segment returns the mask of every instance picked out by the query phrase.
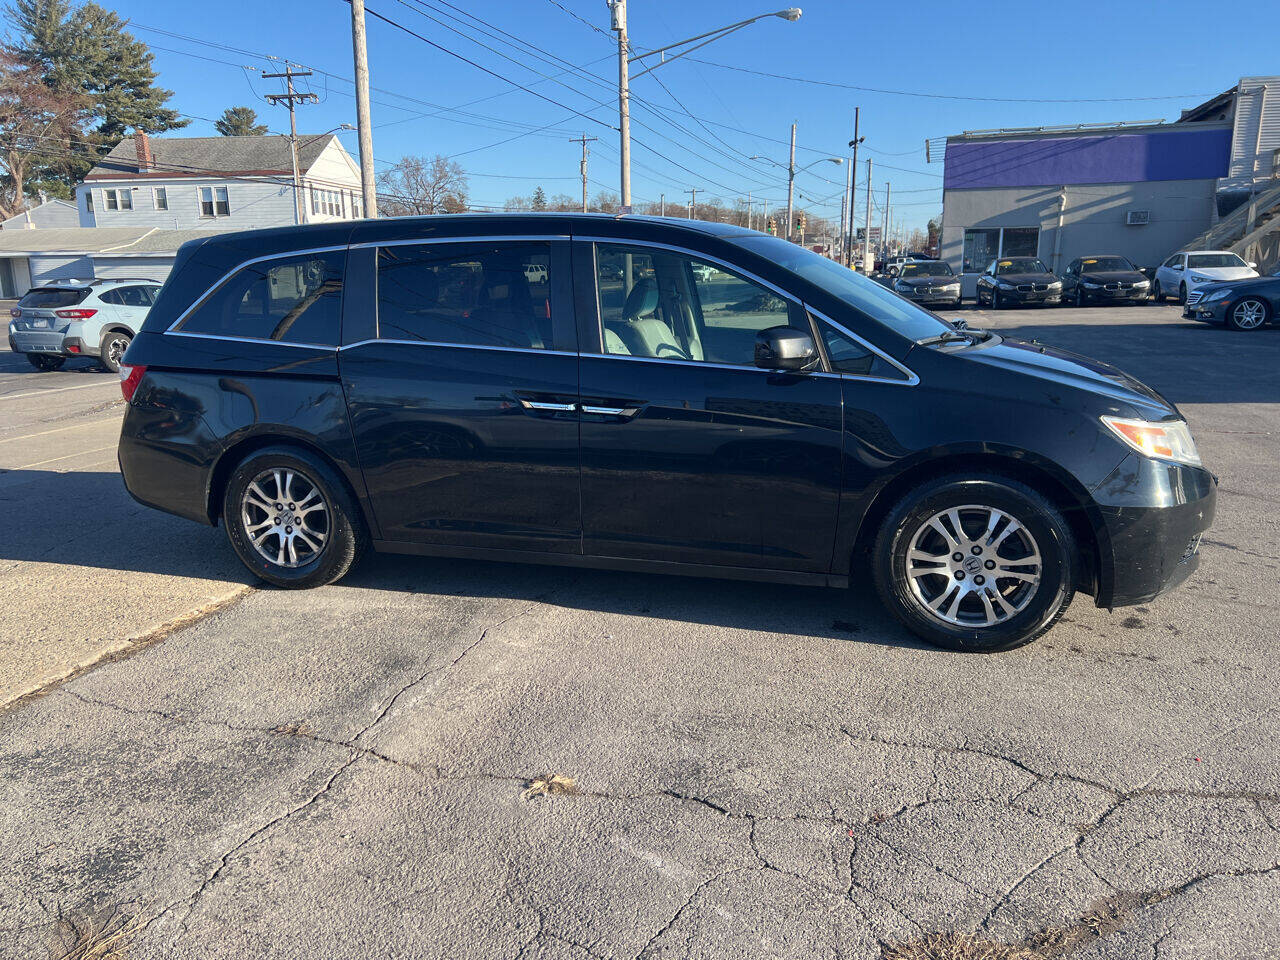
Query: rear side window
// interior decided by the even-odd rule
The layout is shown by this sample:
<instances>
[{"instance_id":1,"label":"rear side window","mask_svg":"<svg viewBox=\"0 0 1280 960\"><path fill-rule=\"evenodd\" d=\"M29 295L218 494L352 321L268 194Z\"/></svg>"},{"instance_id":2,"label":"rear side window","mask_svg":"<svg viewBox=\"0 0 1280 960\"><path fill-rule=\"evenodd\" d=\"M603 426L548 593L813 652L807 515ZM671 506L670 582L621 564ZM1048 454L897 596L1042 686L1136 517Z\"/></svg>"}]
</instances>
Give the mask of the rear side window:
<instances>
[{"instance_id":1,"label":"rear side window","mask_svg":"<svg viewBox=\"0 0 1280 960\"><path fill-rule=\"evenodd\" d=\"M495 244L430 244L391 246L379 249L377 263L378 336L382 339L492 347L554 350L551 302L551 244L546 242L518 241Z\"/></svg>"},{"instance_id":2,"label":"rear side window","mask_svg":"<svg viewBox=\"0 0 1280 960\"><path fill-rule=\"evenodd\" d=\"M82 302L89 293L89 289L45 288L33 288L19 301L18 306L39 309L53 309L77 305Z\"/></svg>"},{"instance_id":3,"label":"rear side window","mask_svg":"<svg viewBox=\"0 0 1280 960\"><path fill-rule=\"evenodd\" d=\"M345 253L336 251L269 260L244 267L213 291L182 323L179 329L187 333L334 346L338 343Z\"/></svg>"},{"instance_id":4,"label":"rear side window","mask_svg":"<svg viewBox=\"0 0 1280 960\"><path fill-rule=\"evenodd\" d=\"M122 287L115 292L119 298L117 302L124 306L137 307L149 307L152 303L152 298L147 288L137 286Z\"/></svg>"}]
</instances>

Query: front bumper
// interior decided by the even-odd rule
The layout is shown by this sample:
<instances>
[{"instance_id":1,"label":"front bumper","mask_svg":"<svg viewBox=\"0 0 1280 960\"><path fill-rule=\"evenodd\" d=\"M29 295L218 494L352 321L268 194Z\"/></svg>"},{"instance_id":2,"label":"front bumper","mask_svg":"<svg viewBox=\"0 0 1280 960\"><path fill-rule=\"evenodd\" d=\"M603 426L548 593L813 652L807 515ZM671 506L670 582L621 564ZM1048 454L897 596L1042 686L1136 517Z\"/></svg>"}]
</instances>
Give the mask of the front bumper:
<instances>
[{"instance_id":1,"label":"front bumper","mask_svg":"<svg viewBox=\"0 0 1280 960\"><path fill-rule=\"evenodd\" d=\"M1171 464L1132 454L1093 492L1101 522L1098 539L1099 557L1097 605L1106 608L1144 603L1182 583L1198 567L1200 539L1210 526L1215 516L1217 478L1203 468Z\"/></svg>"},{"instance_id":2,"label":"front bumper","mask_svg":"<svg viewBox=\"0 0 1280 960\"><path fill-rule=\"evenodd\" d=\"M902 295L913 302L924 305L948 305L955 306L961 304L961 294L959 288L946 292L932 292L926 293L913 290L909 291L897 291Z\"/></svg>"},{"instance_id":3,"label":"front bumper","mask_svg":"<svg viewBox=\"0 0 1280 960\"><path fill-rule=\"evenodd\" d=\"M1082 294L1087 301L1097 303L1125 303L1142 302L1148 300L1150 295L1150 287L1140 288L1109 290L1105 289L1096 290L1082 289Z\"/></svg>"},{"instance_id":4,"label":"front bumper","mask_svg":"<svg viewBox=\"0 0 1280 960\"><path fill-rule=\"evenodd\" d=\"M1183 318L1212 323L1225 323L1227 312L1231 304L1231 299L1184 305Z\"/></svg>"},{"instance_id":5,"label":"front bumper","mask_svg":"<svg viewBox=\"0 0 1280 960\"><path fill-rule=\"evenodd\" d=\"M1003 302L1012 304L1014 303L1030 305L1044 304L1053 305L1059 304L1062 299L1062 292L1060 288L1056 290L1034 291L1025 291L1000 289L999 294Z\"/></svg>"}]
</instances>

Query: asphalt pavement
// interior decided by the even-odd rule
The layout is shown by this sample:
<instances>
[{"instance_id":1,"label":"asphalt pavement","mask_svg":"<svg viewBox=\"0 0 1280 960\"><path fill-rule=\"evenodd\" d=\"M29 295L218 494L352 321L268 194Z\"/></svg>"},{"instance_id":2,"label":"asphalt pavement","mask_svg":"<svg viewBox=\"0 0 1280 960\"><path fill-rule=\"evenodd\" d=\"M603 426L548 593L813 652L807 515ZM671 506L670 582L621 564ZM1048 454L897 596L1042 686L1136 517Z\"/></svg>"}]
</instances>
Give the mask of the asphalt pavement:
<instances>
[{"instance_id":1,"label":"asphalt pavement","mask_svg":"<svg viewBox=\"0 0 1280 960\"><path fill-rule=\"evenodd\" d=\"M984 658L920 645L881 611L869 588L840 591L432 559L372 556L340 584L300 594L257 587L243 574L220 533L143 509L126 497L113 462L120 398L114 379L87 366L42 375L0 352L0 583L8 600L0 619L0 881L0 957L36 957L96 926L123 930L131 958L218 957L628 958L879 957L934 935L975 937L1080 958L1280 957L1280 667L1280 328L1241 335L1180 320L1175 306L960 312L969 322L1109 359L1166 393L1186 413L1207 464L1221 476L1218 519L1205 540L1201 570L1181 589L1144 606L1105 612L1078 598L1060 625L1031 647ZM526 797L538 777L571 777L571 792Z\"/></svg>"}]
</instances>

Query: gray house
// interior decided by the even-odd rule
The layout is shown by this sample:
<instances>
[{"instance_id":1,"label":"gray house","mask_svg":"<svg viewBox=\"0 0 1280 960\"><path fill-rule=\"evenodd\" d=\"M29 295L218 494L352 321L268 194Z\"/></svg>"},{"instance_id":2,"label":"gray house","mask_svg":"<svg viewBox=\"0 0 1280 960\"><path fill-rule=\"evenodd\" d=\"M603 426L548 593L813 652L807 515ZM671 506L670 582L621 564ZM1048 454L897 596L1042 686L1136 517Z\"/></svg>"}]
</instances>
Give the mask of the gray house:
<instances>
[{"instance_id":1,"label":"gray house","mask_svg":"<svg viewBox=\"0 0 1280 960\"><path fill-rule=\"evenodd\" d=\"M334 134L298 137L299 188L295 193L290 138L283 136L184 138L153 139L142 132L125 138L95 165L75 192L81 227L152 227L164 229L216 228L225 231L361 218L359 168Z\"/></svg>"},{"instance_id":2,"label":"gray house","mask_svg":"<svg viewBox=\"0 0 1280 960\"><path fill-rule=\"evenodd\" d=\"M0 229L7 230L70 227L79 226L79 216L75 205L69 201L58 199L47 199L0 223Z\"/></svg>"}]
</instances>

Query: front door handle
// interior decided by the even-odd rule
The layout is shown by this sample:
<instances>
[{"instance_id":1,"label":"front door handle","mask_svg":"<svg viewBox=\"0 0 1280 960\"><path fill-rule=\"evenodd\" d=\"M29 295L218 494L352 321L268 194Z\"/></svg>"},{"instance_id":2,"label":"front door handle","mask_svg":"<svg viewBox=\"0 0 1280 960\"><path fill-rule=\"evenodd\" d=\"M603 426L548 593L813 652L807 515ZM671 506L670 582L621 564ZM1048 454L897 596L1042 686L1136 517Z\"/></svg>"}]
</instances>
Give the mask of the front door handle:
<instances>
[{"instance_id":1,"label":"front door handle","mask_svg":"<svg viewBox=\"0 0 1280 960\"><path fill-rule=\"evenodd\" d=\"M618 416L628 418L633 416L639 411L639 407L622 407L587 405L583 405L581 409L583 413L610 416Z\"/></svg>"}]
</instances>

